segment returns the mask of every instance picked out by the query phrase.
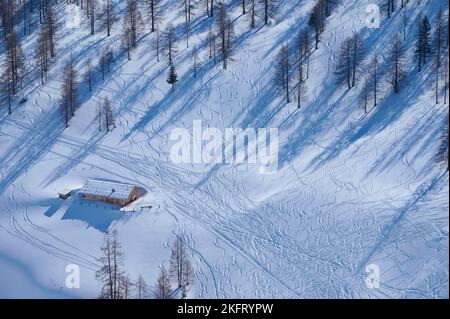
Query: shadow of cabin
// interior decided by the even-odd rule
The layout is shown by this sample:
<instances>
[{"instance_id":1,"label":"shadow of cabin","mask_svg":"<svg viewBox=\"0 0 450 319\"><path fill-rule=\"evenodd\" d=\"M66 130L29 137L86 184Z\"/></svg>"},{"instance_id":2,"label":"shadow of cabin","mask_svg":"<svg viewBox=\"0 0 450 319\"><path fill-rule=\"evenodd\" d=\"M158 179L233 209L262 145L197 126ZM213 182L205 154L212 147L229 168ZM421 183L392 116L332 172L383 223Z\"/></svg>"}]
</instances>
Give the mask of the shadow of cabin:
<instances>
[{"instance_id":1,"label":"shadow of cabin","mask_svg":"<svg viewBox=\"0 0 450 319\"><path fill-rule=\"evenodd\" d=\"M84 199L93 200L118 205L123 207L126 206L140 197L141 192L139 187L129 184L125 184L121 183L97 180L87 180L83 187L79 192L80 197Z\"/></svg>"}]
</instances>

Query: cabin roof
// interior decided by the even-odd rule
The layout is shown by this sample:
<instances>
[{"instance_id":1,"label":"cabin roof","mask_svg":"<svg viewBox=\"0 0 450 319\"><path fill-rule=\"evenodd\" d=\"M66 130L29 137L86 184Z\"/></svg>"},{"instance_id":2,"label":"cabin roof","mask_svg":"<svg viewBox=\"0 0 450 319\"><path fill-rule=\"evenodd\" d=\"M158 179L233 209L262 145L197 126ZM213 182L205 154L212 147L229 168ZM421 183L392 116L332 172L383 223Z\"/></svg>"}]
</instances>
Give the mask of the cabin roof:
<instances>
[{"instance_id":1,"label":"cabin roof","mask_svg":"<svg viewBox=\"0 0 450 319\"><path fill-rule=\"evenodd\" d=\"M128 199L130 194L135 187L134 185L107 181L96 180L88 179L85 183L79 193L83 195L92 195L106 197L114 199L124 200Z\"/></svg>"}]
</instances>

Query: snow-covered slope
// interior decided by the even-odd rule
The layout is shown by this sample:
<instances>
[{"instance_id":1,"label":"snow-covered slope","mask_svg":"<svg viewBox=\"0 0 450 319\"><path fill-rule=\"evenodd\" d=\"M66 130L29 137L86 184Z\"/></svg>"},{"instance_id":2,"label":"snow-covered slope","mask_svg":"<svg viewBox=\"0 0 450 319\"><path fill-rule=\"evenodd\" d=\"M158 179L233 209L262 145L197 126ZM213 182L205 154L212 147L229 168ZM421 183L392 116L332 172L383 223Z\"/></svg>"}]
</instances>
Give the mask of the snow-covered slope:
<instances>
[{"instance_id":1,"label":"snow-covered slope","mask_svg":"<svg viewBox=\"0 0 450 319\"><path fill-rule=\"evenodd\" d=\"M88 58L96 61L106 47L119 48L121 28L117 23L108 39L102 31L90 36L87 19L79 29L67 30L63 24L65 1L57 6L60 28L57 34L57 54L45 84L31 80L22 91L29 100L23 105L15 105L13 114L8 116L2 106L0 113L0 296L10 297L20 295L10 288L13 278L21 278L21 296L76 297L96 297L100 290L95 278L104 232L116 228L126 257L126 269L134 281L141 273L151 285L156 281L160 265L168 262L170 255L169 245L180 231L185 234L197 277L189 296L210 298L255 297L282 298L423 298L448 297L448 174L434 161L440 144L439 135L448 116L447 105L435 103L432 79L412 71L403 90L395 96L384 86L380 104L366 115L360 107L359 96L362 85L348 91L334 80L335 56L342 41L356 31L363 33L368 58L376 53L382 56L403 23L399 8L390 19L383 19L380 29L367 29L365 9L371 1L342 0L329 18L318 49L312 53L307 102L299 111L294 101L287 105L273 86L274 60L282 45L295 40L300 30L307 25L313 1L278 1L278 11L267 27L260 24L250 32L248 19L241 15L241 1L225 1L235 24L235 53L227 71L210 59L207 39L210 22L202 7L192 21L190 47L186 48L183 38L182 15L178 13L179 1L167 0L162 3L166 13L163 24L173 21L180 36L175 60L179 81L173 94L166 82L168 67L164 57L158 64L153 49L155 33L143 32L131 61L124 56L117 56L104 82L99 75L90 94L84 81L81 85L81 106L65 130L59 116L63 67L72 54L82 79ZM172 129L182 127L191 131L194 120L201 120L204 128L279 128L279 170L274 174L259 174L258 166L222 164L175 164L170 159ZM144 187L149 193L140 202L140 206L153 205L154 209L123 213L98 204L89 205L75 197L65 201L57 198L57 193L65 189L78 189L90 178L120 181ZM408 3L408 35L405 43L410 58L413 53L417 19L423 13L434 19L443 1L431 0ZM109 97L115 107L117 126L111 133L98 130L97 107L104 97ZM66 265L73 263L81 267L81 289L65 288ZM371 289L366 286L368 264L377 264L381 272L379 289ZM34 33L22 39L24 51L31 56L37 38ZM195 79L192 70L192 49L199 47L201 64ZM126 1L115 1L120 16Z\"/></svg>"}]
</instances>

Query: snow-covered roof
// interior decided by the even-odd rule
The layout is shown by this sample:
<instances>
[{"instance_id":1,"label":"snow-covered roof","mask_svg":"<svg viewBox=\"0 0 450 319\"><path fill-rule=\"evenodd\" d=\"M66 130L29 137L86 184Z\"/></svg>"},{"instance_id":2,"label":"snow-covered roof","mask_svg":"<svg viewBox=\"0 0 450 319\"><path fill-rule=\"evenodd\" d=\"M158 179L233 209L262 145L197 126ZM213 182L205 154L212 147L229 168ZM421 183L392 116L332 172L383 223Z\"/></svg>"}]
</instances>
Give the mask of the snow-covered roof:
<instances>
[{"instance_id":1,"label":"snow-covered roof","mask_svg":"<svg viewBox=\"0 0 450 319\"><path fill-rule=\"evenodd\" d=\"M126 184L107 181L95 180L88 179L82 188L79 193L83 195L90 195L101 196L115 199L124 200L128 199L131 192L135 186L130 184Z\"/></svg>"}]
</instances>

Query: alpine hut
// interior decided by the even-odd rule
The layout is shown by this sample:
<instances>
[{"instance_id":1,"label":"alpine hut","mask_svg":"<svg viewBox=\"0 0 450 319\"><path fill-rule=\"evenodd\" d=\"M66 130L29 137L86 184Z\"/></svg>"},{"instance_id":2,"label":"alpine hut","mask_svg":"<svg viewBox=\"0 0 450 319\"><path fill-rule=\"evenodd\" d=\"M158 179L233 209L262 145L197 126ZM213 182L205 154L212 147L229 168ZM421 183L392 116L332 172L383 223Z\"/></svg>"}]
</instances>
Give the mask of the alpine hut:
<instances>
[{"instance_id":1,"label":"alpine hut","mask_svg":"<svg viewBox=\"0 0 450 319\"><path fill-rule=\"evenodd\" d=\"M107 181L96 180L88 179L85 183L79 193L82 198L87 199L114 204L121 206L125 206L137 199L139 196L139 188L133 185Z\"/></svg>"}]
</instances>

